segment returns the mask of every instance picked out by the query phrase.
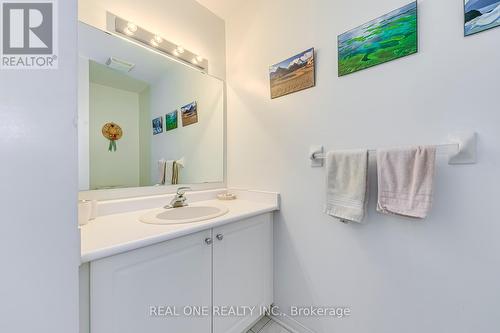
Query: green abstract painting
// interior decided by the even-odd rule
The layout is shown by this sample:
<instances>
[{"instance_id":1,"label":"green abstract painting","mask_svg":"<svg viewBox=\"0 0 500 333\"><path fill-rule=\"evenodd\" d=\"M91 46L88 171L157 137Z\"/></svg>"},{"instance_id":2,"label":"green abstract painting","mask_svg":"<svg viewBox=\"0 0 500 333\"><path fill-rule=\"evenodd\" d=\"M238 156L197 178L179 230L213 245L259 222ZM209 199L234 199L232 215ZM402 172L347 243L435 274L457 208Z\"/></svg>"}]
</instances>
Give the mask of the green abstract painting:
<instances>
[{"instance_id":1,"label":"green abstract painting","mask_svg":"<svg viewBox=\"0 0 500 333\"><path fill-rule=\"evenodd\" d=\"M166 131L169 131L177 128L178 126L178 114L177 110L170 113L166 114Z\"/></svg>"},{"instance_id":2,"label":"green abstract painting","mask_svg":"<svg viewBox=\"0 0 500 333\"><path fill-rule=\"evenodd\" d=\"M418 52L418 38L417 1L400 8L343 34L338 37L338 68L339 76L343 76Z\"/></svg>"}]
</instances>

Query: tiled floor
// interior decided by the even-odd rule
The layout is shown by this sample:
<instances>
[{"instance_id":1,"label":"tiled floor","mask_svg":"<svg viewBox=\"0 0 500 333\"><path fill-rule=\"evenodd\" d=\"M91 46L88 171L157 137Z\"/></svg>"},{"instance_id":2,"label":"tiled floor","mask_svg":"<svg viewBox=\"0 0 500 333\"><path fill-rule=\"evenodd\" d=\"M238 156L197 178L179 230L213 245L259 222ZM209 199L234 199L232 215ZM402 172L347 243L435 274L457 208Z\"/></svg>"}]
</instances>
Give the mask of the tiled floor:
<instances>
[{"instance_id":1,"label":"tiled floor","mask_svg":"<svg viewBox=\"0 0 500 333\"><path fill-rule=\"evenodd\" d=\"M268 317L264 317L258 322L246 333L290 333L290 332L272 320Z\"/></svg>"}]
</instances>

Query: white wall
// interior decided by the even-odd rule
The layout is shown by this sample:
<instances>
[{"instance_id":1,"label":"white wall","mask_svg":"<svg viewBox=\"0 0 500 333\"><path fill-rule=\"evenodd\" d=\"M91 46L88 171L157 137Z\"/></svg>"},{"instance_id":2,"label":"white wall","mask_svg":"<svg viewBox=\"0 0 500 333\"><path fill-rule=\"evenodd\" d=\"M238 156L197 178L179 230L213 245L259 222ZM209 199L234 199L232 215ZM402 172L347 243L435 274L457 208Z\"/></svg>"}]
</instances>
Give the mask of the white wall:
<instances>
[{"instance_id":1,"label":"white wall","mask_svg":"<svg viewBox=\"0 0 500 333\"><path fill-rule=\"evenodd\" d=\"M90 162L90 189L100 189L108 187L138 187L140 183L140 172L139 117L140 113L138 93L90 82ZM116 123L123 129L123 135L121 139L116 141L117 151L108 152L109 142L102 134L102 126L110 122Z\"/></svg>"},{"instance_id":2,"label":"white wall","mask_svg":"<svg viewBox=\"0 0 500 333\"><path fill-rule=\"evenodd\" d=\"M0 277L0 331L22 333L72 333L78 331L78 272L80 245L76 214L78 185L77 162L77 9L76 1L58 1L58 12L59 70L0 70L0 151L2 163L0 163L0 206L1 210L0 259L2 266Z\"/></svg>"},{"instance_id":3,"label":"white wall","mask_svg":"<svg viewBox=\"0 0 500 333\"><path fill-rule=\"evenodd\" d=\"M178 128L170 131L165 131L157 135L151 135L151 167L152 183L158 183L159 176L157 161L161 159L172 160L185 159L185 167L180 171L179 183L192 184L211 182L223 182L224 174L224 118L223 105L224 101L223 82L219 80L194 70L190 70L183 66L178 65L172 67L165 75L151 86L151 119L162 117L166 129L165 115L178 109ZM193 124L183 127L180 108L194 101L198 103L198 123Z\"/></svg>"},{"instance_id":4,"label":"white wall","mask_svg":"<svg viewBox=\"0 0 500 333\"><path fill-rule=\"evenodd\" d=\"M124 18L132 20L137 24L151 31L156 32L171 42L183 45L186 49L202 55L209 60L209 73L220 78L225 78L226 65L225 54L225 30L224 21L194 0L148 0L147 2L134 0L79 0L79 20L104 30L106 26L106 17L105 12L109 11Z\"/></svg>"},{"instance_id":5,"label":"white wall","mask_svg":"<svg viewBox=\"0 0 500 333\"><path fill-rule=\"evenodd\" d=\"M345 320L322 318L297 318L304 324L318 332L353 332L415 333L428 332L492 332L499 327L500 279L497 205L500 161L500 115L496 98L500 84L500 27L468 38L463 37L463 2L450 0L435 1L419 0L420 46L419 54L341 78L337 77L337 35L407 3L401 0L339 0L335 1L257 0L244 2L238 12L227 20L228 58L228 178L230 186L279 191L282 195L282 209L277 217L275 235L275 301L286 313L290 305L351 306L352 317ZM427 221L417 222L381 215L375 212L376 183L373 164L371 168L371 198L366 225L346 225L324 215L324 169L310 169L307 157L310 144L324 144L327 149L377 147L444 142L448 133L458 129L476 130L480 135L478 164L469 166L448 166L444 158L440 158L437 173L434 210ZM311 47L317 47L317 87L274 100L269 98L268 66Z\"/></svg>"}]
</instances>

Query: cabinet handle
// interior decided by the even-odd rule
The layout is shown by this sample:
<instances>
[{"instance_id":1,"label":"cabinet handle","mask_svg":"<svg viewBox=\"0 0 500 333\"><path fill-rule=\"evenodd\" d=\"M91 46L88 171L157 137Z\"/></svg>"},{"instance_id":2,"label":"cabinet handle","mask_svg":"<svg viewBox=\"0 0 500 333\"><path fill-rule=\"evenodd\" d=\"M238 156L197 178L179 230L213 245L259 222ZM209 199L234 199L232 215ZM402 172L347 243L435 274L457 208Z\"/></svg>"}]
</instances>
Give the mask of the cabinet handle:
<instances>
[{"instance_id":1,"label":"cabinet handle","mask_svg":"<svg viewBox=\"0 0 500 333\"><path fill-rule=\"evenodd\" d=\"M212 238L205 238L205 242L207 245L211 245L213 242Z\"/></svg>"},{"instance_id":2,"label":"cabinet handle","mask_svg":"<svg viewBox=\"0 0 500 333\"><path fill-rule=\"evenodd\" d=\"M216 237L219 241L222 241L224 237L223 234L217 234Z\"/></svg>"}]
</instances>

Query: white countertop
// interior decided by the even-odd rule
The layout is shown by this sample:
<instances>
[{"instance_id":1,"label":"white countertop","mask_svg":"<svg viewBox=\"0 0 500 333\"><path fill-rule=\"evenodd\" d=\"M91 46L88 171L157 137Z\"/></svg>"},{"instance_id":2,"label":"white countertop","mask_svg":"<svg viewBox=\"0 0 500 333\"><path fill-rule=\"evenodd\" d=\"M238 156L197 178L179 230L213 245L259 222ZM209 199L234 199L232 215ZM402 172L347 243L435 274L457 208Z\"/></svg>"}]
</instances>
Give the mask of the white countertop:
<instances>
[{"instance_id":1,"label":"white countertop","mask_svg":"<svg viewBox=\"0 0 500 333\"><path fill-rule=\"evenodd\" d=\"M230 211L222 216L208 220L193 223L169 225L158 225L146 224L139 221L139 217L152 210L147 209L101 216L88 224L81 227L81 262L85 263L172 239L233 222L246 218L278 210L278 200L251 200L250 196L243 195L244 198L230 201L212 200L198 201L191 204L196 205L211 205L226 206Z\"/></svg>"}]
</instances>

